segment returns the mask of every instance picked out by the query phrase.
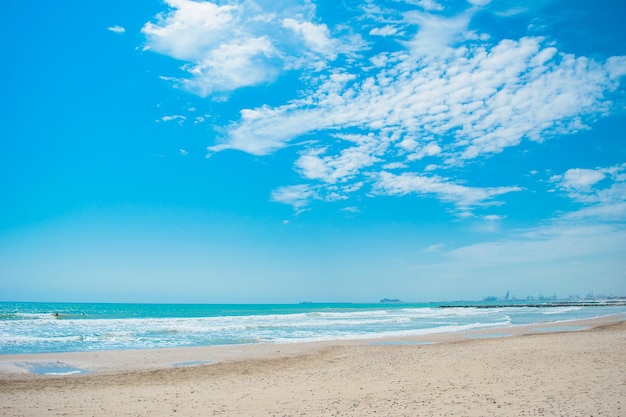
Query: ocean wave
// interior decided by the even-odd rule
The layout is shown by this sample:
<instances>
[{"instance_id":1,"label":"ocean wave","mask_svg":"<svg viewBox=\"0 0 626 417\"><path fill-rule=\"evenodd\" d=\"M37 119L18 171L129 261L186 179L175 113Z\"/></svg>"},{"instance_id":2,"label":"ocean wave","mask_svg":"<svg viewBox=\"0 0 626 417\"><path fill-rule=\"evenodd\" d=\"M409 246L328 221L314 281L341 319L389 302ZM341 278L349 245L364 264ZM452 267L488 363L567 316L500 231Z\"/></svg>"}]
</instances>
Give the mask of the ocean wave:
<instances>
[{"instance_id":1,"label":"ocean wave","mask_svg":"<svg viewBox=\"0 0 626 417\"><path fill-rule=\"evenodd\" d=\"M508 321L492 323L476 323L461 325L447 325L429 328L374 332L368 333L339 333L296 338L276 338L272 340L273 343L280 344L307 342L312 342L336 340L356 340L369 339L388 338L411 337L452 332L460 332L472 330L496 327L506 327L512 324Z\"/></svg>"},{"instance_id":2,"label":"ocean wave","mask_svg":"<svg viewBox=\"0 0 626 417\"><path fill-rule=\"evenodd\" d=\"M20 320L0 320L0 353L28 353L152 348L185 346L226 345L249 343L289 343L301 341L409 336L468 330L478 328L527 324L578 319L613 313L626 313L625 307L587 307L537 308L529 307L469 308L395 307L382 306L377 308L369 306L360 310L354 306L314 309L304 312L299 305L290 312L287 307L269 309L270 314L261 314L250 307L243 310L254 314L229 314L207 317L160 317L164 312L156 312L157 317L149 316L156 307L146 306L140 317L135 317L141 306L135 306L132 310L133 317L118 317L104 318L111 313L99 313L93 306L88 317L77 317L58 320L48 313L22 311ZM232 313L239 310L222 308L223 312ZM76 306L65 311L79 311Z\"/></svg>"},{"instance_id":3,"label":"ocean wave","mask_svg":"<svg viewBox=\"0 0 626 417\"><path fill-rule=\"evenodd\" d=\"M577 311L581 310L584 307L577 306L574 306L570 307L559 307L547 308L542 311L541 310L541 314L546 315L554 315Z\"/></svg>"}]
</instances>

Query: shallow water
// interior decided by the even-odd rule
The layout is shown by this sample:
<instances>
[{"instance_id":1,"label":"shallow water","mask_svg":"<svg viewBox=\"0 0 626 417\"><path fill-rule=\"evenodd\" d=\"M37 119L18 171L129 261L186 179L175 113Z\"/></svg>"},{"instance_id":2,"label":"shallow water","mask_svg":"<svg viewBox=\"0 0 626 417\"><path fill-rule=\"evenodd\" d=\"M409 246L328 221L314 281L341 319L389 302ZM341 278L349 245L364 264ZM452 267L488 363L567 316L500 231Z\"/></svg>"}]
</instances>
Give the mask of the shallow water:
<instances>
[{"instance_id":1,"label":"shallow water","mask_svg":"<svg viewBox=\"0 0 626 417\"><path fill-rule=\"evenodd\" d=\"M0 303L0 354L140 349L192 346L229 345L264 343L285 343L328 340L415 336L439 333L567 321L610 315L626 318L626 306L587 307L581 306L535 307L497 306L491 307L482 305L440 308L438 304L411 304L405 303L381 304L327 304L261 305L176 305L132 304L15 303Z\"/></svg>"},{"instance_id":2,"label":"shallow water","mask_svg":"<svg viewBox=\"0 0 626 417\"><path fill-rule=\"evenodd\" d=\"M89 373L89 371L82 369L60 362L20 362L15 365L26 370L30 373L44 375L56 375L58 376Z\"/></svg>"}]
</instances>

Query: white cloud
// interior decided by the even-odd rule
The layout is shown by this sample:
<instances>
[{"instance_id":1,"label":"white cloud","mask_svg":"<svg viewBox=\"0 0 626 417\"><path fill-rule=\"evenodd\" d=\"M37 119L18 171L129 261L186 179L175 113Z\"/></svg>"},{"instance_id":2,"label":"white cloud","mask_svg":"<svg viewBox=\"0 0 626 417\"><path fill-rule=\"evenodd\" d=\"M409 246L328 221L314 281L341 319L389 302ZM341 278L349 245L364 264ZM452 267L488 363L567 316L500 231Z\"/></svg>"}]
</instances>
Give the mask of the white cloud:
<instances>
[{"instance_id":1,"label":"white cloud","mask_svg":"<svg viewBox=\"0 0 626 417\"><path fill-rule=\"evenodd\" d=\"M185 0L165 0L171 10L156 16L155 22L147 22L142 29L146 37L146 50L151 50L187 62L182 68L189 73L189 78L175 79L178 85L202 97L274 81L279 74L285 70L302 68L321 69L323 61L335 59L337 54L360 48L358 39L335 39L326 25L312 22L315 9L310 4L287 0L279 4L268 2L262 4L244 1L236 1L221 5L217 2Z\"/></svg>"},{"instance_id":2,"label":"white cloud","mask_svg":"<svg viewBox=\"0 0 626 417\"><path fill-rule=\"evenodd\" d=\"M121 26L117 25L106 28L113 33L121 34L125 33L125 28Z\"/></svg>"},{"instance_id":3,"label":"white cloud","mask_svg":"<svg viewBox=\"0 0 626 417\"><path fill-rule=\"evenodd\" d=\"M451 19L421 15L410 18L423 24L408 51L381 55L376 66L365 72L337 70L324 78L306 97L278 107L263 107L243 111L239 122L232 125L224 143L211 150L238 149L258 155L268 154L287 145L297 137L315 132L334 132L355 129L374 132L374 137L385 138L384 153L375 155L377 160L361 164L361 168L383 165L404 155L406 163L427 157L436 157L439 163L427 165L426 170L461 164L465 161L501 152L506 148L519 145L523 140L540 141L587 128L586 120L607 114L610 103L603 98L619 86L618 76L622 74L622 60L614 59L605 63L561 53L540 38L523 38L517 41L504 40L492 45L485 43L470 43L453 48L447 45L458 41L470 20L468 14ZM295 164L305 179L333 183L331 161L340 161L345 151L325 142L323 159L314 149L305 149ZM407 177L422 178L416 174L410 174L411 166L407 164ZM350 174L355 178L359 171L356 167ZM387 132L393 132L394 138L389 141Z\"/></svg>"},{"instance_id":4,"label":"white cloud","mask_svg":"<svg viewBox=\"0 0 626 417\"><path fill-rule=\"evenodd\" d=\"M158 123L160 121L164 122L176 121L178 124L182 124L186 121L187 117L183 115L167 115L160 118L162 119L157 120Z\"/></svg>"},{"instance_id":5,"label":"white cloud","mask_svg":"<svg viewBox=\"0 0 626 417\"><path fill-rule=\"evenodd\" d=\"M466 12L453 17L446 17L433 14L416 12L408 12L405 16L408 23L419 26L419 30L412 40L408 43L413 54L434 57L444 57L453 51L452 45L460 41L466 40L468 36L467 28L471 18L471 14Z\"/></svg>"},{"instance_id":6,"label":"white cloud","mask_svg":"<svg viewBox=\"0 0 626 417\"><path fill-rule=\"evenodd\" d=\"M437 2L433 0L417 0L417 4L426 10L431 11L440 11L445 10L443 6Z\"/></svg>"},{"instance_id":7,"label":"white cloud","mask_svg":"<svg viewBox=\"0 0 626 417\"><path fill-rule=\"evenodd\" d=\"M587 169L577 168L569 169L562 175L553 175L549 181L556 183L563 190L567 191L571 196L575 196L586 193L589 194L597 193L598 189L596 186L607 178L611 182L619 183L626 182L626 163L609 167L600 167L593 169Z\"/></svg>"},{"instance_id":8,"label":"white cloud","mask_svg":"<svg viewBox=\"0 0 626 417\"><path fill-rule=\"evenodd\" d=\"M211 116L206 114L205 115L197 116L194 119L194 123L195 125L203 123Z\"/></svg>"},{"instance_id":9,"label":"white cloud","mask_svg":"<svg viewBox=\"0 0 626 417\"><path fill-rule=\"evenodd\" d=\"M445 178L434 175L426 176L409 173L397 175L386 172L377 173L374 185L375 194L395 196L411 194L426 195L432 195L442 201L454 204L461 213L467 214L472 207L499 204L494 197L508 193L521 191L521 187L490 187L480 188L470 187L454 183Z\"/></svg>"},{"instance_id":10,"label":"white cloud","mask_svg":"<svg viewBox=\"0 0 626 417\"><path fill-rule=\"evenodd\" d=\"M469 3L476 6L483 6L488 4L492 1L490 0L468 0Z\"/></svg>"},{"instance_id":11,"label":"white cloud","mask_svg":"<svg viewBox=\"0 0 626 417\"><path fill-rule=\"evenodd\" d=\"M430 142L418 149L413 153L406 158L409 160L419 160L425 157L434 156L438 155L442 152L442 148L437 144L433 142Z\"/></svg>"},{"instance_id":12,"label":"white cloud","mask_svg":"<svg viewBox=\"0 0 626 417\"><path fill-rule=\"evenodd\" d=\"M254 38L250 37L243 40L221 44L207 53L203 59L193 64L183 67L193 76L189 79L179 80L180 84L190 91L204 97L216 91L231 91L241 87L258 85L267 82L272 82L281 71L270 61L279 54L267 37Z\"/></svg>"},{"instance_id":13,"label":"white cloud","mask_svg":"<svg viewBox=\"0 0 626 417\"><path fill-rule=\"evenodd\" d=\"M587 190L605 178L605 174L599 170L583 169L570 169L564 174L562 182L564 188L576 190Z\"/></svg>"},{"instance_id":14,"label":"white cloud","mask_svg":"<svg viewBox=\"0 0 626 417\"><path fill-rule=\"evenodd\" d=\"M505 216L499 215L488 215L484 216L484 218L485 220L493 222L498 221L499 221L505 218Z\"/></svg>"},{"instance_id":15,"label":"white cloud","mask_svg":"<svg viewBox=\"0 0 626 417\"><path fill-rule=\"evenodd\" d=\"M593 220L617 222L622 222L626 220L626 202L623 197L626 193L626 187L622 184L618 189L614 189L609 193L619 193L622 197L621 201L610 202L603 204L599 203L585 207L579 210L562 215L564 219L578 220L582 219L589 220Z\"/></svg>"},{"instance_id":16,"label":"white cloud","mask_svg":"<svg viewBox=\"0 0 626 417\"><path fill-rule=\"evenodd\" d=\"M294 208L299 209L307 205L311 199L317 198L315 193L308 185L297 185L293 186L287 186L278 188L272 192L271 200L277 202L292 205Z\"/></svg>"},{"instance_id":17,"label":"white cloud","mask_svg":"<svg viewBox=\"0 0 626 417\"><path fill-rule=\"evenodd\" d=\"M370 30L370 35L381 36L385 37L386 36L390 36L394 35L398 32L397 28L391 25L387 25L382 27L377 27Z\"/></svg>"},{"instance_id":18,"label":"white cloud","mask_svg":"<svg viewBox=\"0 0 626 417\"><path fill-rule=\"evenodd\" d=\"M222 6L209 2L200 2L188 0L168 0L167 3L172 9L169 13L158 16L156 23L146 23L142 30L147 39L147 49L181 60L190 62L183 67L192 77L185 79L174 79L179 85L203 97L215 92L229 91L242 87L255 85L274 80L280 69L272 60L280 54L267 36L249 31L242 30L246 19L246 9L240 5L226 5Z\"/></svg>"},{"instance_id":19,"label":"white cloud","mask_svg":"<svg viewBox=\"0 0 626 417\"><path fill-rule=\"evenodd\" d=\"M598 219L608 221L626 221L626 163L609 167L602 167L594 169L584 169L576 168L567 170L563 175L555 175L550 178L569 198L584 205L581 209L563 215L563 219Z\"/></svg>"},{"instance_id":20,"label":"white cloud","mask_svg":"<svg viewBox=\"0 0 626 417\"><path fill-rule=\"evenodd\" d=\"M291 18L285 18L282 22L283 27L290 29L297 35L303 39L305 43L312 51L317 52L330 58L333 60L336 56L334 49L334 42L330 36L330 32L325 24L315 24L307 21L301 22Z\"/></svg>"},{"instance_id":21,"label":"white cloud","mask_svg":"<svg viewBox=\"0 0 626 417\"><path fill-rule=\"evenodd\" d=\"M611 78L615 79L626 76L626 56L615 56L609 58L606 63L606 67L608 71Z\"/></svg>"},{"instance_id":22,"label":"white cloud","mask_svg":"<svg viewBox=\"0 0 626 417\"><path fill-rule=\"evenodd\" d=\"M326 150L325 148L315 149L310 149L304 152L296 162L295 166L305 178L321 180L326 183L333 184L353 177L364 168L372 165L380 160L377 156L384 152L385 144L372 136L346 135L342 139L355 143L357 146L351 146L344 149L337 155L329 156L323 156Z\"/></svg>"},{"instance_id":23,"label":"white cloud","mask_svg":"<svg viewBox=\"0 0 626 417\"><path fill-rule=\"evenodd\" d=\"M360 213L361 210L357 207L353 206L349 206L349 207L342 208L341 211L354 214L356 213Z\"/></svg>"},{"instance_id":24,"label":"white cloud","mask_svg":"<svg viewBox=\"0 0 626 417\"><path fill-rule=\"evenodd\" d=\"M398 54L377 74L358 76L347 73L335 73L307 97L275 108L265 107L244 111L241 120L231 128L227 142L231 148L247 151L255 147L255 153L269 153L285 145L295 137L317 130L357 127L374 131L390 129L416 138L427 135L446 136L453 139L447 143L439 143L443 154L457 161L476 158L482 155L502 152L505 148L518 145L523 139L542 141L552 136L570 133L586 128L584 121L586 115L597 116L607 112L609 103L602 100L605 94L619 85L603 64L569 55L555 54L548 60L539 38L525 38L519 41L503 41L490 49L483 47L472 48L460 47L444 61ZM271 146L258 147L267 140L262 133L272 125Z\"/></svg>"},{"instance_id":25,"label":"white cloud","mask_svg":"<svg viewBox=\"0 0 626 417\"><path fill-rule=\"evenodd\" d=\"M400 162L392 162L382 166L382 169L386 170L399 169L405 169L408 167L407 164Z\"/></svg>"},{"instance_id":26,"label":"white cloud","mask_svg":"<svg viewBox=\"0 0 626 417\"><path fill-rule=\"evenodd\" d=\"M167 0L166 2L172 10L165 14L157 15L157 23L147 22L142 29L147 38L147 47L157 52L168 55L180 60L195 61L202 60L207 52L213 49L229 38L225 32L238 22L241 11L240 7L231 5L219 6L210 2L201 2L186 0ZM250 37L246 34L242 34L243 39Z\"/></svg>"},{"instance_id":27,"label":"white cloud","mask_svg":"<svg viewBox=\"0 0 626 417\"><path fill-rule=\"evenodd\" d=\"M355 20L371 35L369 42L381 42L381 35L397 41L398 50L366 53L363 41L348 28L352 21L333 28L316 19L314 6L287 1L288 7L270 7L268 3L229 2L225 5L187 0L166 0L171 10L144 26L148 48L184 61L190 78L177 81L179 85L202 96L270 82L289 69L306 69L301 78L306 88L295 98L278 105L241 109L239 119L224 129L218 143L208 148L209 153L232 149L262 156L291 145L298 148L294 167L305 183L277 189L271 198L301 208L313 199L334 201L346 198L352 185L370 186L375 194L399 195L406 193L427 194L454 205L460 215L470 215L473 207L493 204L498 195L521 190L517 187L468 187L463 180L438 177L433 171L461 166L474 159L485 158L526 141L540 142L586 129L590 123L611 112L611 94L619 94L621 78L626 75L626 57L612 57L604 61L566 54L541 37L496 40L469 27L474 15L488 0L469 0L466 9L454 15L430 12L444 9L433 0L410 1L422 8L403 13L370 2L363 5L364 15ZM584 198L600 198L598 194L581 193L581 186L594 186L606 172L571 171L558 180L561 187ZM345 139L357 132L361 141ZM395 176L383 170L392 168L399 171ZM349 59L337 59L342 53ZM416 33L409 40L406 33Z\"/></svg>"},{"instance_id":28,"label":"white cloud","mask_svg":"<svg viewBox=\"0 0 626 417\"><path fill-rule=\"evenodd\" d=\"M445 9L444 8L441 4L434 0L403 0L408 4L410 4L415 5L425 10L430 11L442 11Z\"/></svg>"}]
</instances>

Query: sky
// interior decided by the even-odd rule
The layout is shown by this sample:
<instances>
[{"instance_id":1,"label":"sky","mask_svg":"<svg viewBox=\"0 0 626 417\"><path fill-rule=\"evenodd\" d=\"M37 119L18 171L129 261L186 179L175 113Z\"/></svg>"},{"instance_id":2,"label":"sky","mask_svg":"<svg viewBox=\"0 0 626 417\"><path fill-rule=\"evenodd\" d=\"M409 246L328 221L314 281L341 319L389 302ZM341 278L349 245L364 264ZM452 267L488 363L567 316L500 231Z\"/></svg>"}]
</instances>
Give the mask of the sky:
<instances>
[{"instance_id":1,"label":"sky","mask_svg":"<svg viewBox=\"0 0 626 417\"><path fill-rule=\"evenodd\" d=\"M208 303L374 302L385 297L413 301L479 300L487 296L515 296L626 295L626 3L620 0L362 0L109 1L105 2L12 0L3 2L0 89L0 301L157 302Z\"/></svg>"}]
</instances>

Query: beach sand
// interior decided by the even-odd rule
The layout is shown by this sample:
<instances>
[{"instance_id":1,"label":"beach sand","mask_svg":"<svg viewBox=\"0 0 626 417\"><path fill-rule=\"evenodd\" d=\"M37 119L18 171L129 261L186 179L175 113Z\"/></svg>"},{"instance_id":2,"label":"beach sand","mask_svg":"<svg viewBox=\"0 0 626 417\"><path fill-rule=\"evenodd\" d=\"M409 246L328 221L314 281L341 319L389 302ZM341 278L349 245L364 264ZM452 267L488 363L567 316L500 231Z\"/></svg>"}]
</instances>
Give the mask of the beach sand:
<instances>
[{"instance_id":1,"label":"beach sand","mask_svg":"<svg viewBox=\"0 0 626 417\"><path fill-rule=\"evenodd\" d=\"M626 322L603 319L552 327L552 332L531 326L474 332L475 339L459 333L380 341L354 341L280 345L267 345L138 351L32 355L0 355L0 415L9 416L301 416L626 416L626 338ZM26 372L27 364L60 363L94 371L86 374L63 376L39 375Z\"/></svg>"}]
</instances>

